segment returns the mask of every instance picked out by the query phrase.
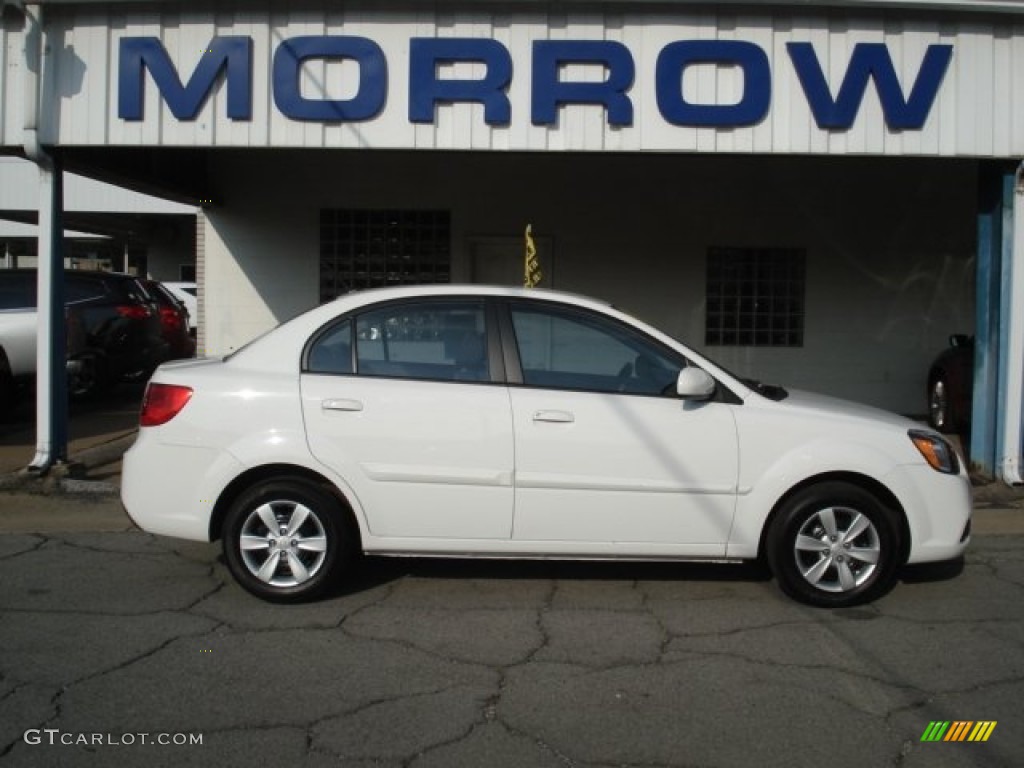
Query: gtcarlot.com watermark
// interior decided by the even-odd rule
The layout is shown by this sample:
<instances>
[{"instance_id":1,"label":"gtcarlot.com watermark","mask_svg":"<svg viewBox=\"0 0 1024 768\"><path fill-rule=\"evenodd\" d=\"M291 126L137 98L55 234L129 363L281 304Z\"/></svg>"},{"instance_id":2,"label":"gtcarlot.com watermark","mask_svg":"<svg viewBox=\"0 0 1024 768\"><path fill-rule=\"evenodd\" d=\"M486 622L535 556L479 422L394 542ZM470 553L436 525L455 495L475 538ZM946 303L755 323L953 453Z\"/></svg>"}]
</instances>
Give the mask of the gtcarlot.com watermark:
<instances>
[{"instance_id":1,"label":"gtcarlot.com watermark","mask_svg":"<svg viewBox=\"0 0 1024 768\"><path fill-rule=\"evenodd\" d=\"M147 732L125 733L78 733L46 728L48 729L29 729L24 732L23 737L24 742L29 745L72 746L121 746L144 745L171 746L201 746L203 742L203 733L155 733Z\"/></svg>"}]
</instances>

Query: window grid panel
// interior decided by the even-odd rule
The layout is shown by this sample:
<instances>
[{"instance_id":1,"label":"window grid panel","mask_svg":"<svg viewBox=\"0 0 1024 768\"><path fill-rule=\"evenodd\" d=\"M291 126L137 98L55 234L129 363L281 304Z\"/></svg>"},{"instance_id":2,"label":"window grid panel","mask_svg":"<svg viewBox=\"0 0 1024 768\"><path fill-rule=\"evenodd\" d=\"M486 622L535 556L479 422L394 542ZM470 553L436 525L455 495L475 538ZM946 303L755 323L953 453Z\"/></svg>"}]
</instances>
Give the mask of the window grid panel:
<instances>
[{"instance_id":1,"label":"window grid panel","mask_svg":"<svg viewBox=\"0 0 1024 768\"><path fill-rule=\"evenodd\" d=\"M450 212L436 210L420 211L340 209L321 210L320 225L320 300L324 303L350 291L384 286L450 282Z\"/></svg>"},{"instance_id":2,"label":"window grid panel","mask_svg":"<svg viewBox=\"0 0 1024 768\"><path fill-rule=\"evenodd\" d=\"M707 266L705 341L706 346L803 347L806 252L802 249L713 247L708 249Z\"/></svg>"}]
</instances>

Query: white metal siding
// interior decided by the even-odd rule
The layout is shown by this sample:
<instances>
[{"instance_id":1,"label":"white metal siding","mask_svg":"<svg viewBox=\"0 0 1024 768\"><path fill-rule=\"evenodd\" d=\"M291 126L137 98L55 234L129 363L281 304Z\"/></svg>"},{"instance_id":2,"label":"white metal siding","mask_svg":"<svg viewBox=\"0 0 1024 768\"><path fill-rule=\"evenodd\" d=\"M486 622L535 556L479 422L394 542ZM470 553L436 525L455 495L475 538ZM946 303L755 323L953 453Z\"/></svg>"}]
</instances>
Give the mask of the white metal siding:
<instances>
[{"instance_id":1,"label":"white metal siding","mask_svg":"<svg viewBox=\"0 0 1024 768\"><path fill-rule=\"evenodd\" d=\"M663 328L741 375L848 398L905 413L924 413L927 366L951 333L970 333L973 327L974 201L977 182L974 164L924 160L764 159L753 162L744 157L536 154L530 156L423 153L262 153L258 164L246 152L224 152L211 159L211 172L232 180L231 209L211 209L205 222L205 350L212 355L227 353L319 300L318 212L322 208L392 209L444 207L452 211L452 281L473 281L472 244L495 239L515 244L505 256L521 275L523 225L533 223L545 285L600 297ZM712 246L803 248L807 254L806 310L803 348L704 346L707 251Z\"/></svg>"},{"instance_id":2,"label":"white metal siding","mask_svg":"<svg viewBox=\"0 0 1024 768\"><path fill-rule=\"evenodd\" d=\"M323 12L250 9L220 12L182 10L179 6L141 10L122 7L113 15L87 5L49 13L47 24L58 65L53 88L60 98L47 99L45 140L66 145L407 148L477 150L586 150L1010 157L1024 155L1024 25L1018 16L964 17L934 21L918 16L903 20L851 11L661 10L647 13L590 11L485 13L344 11L331 4ZM772 99L769 114L756 126L731 129L677 127L666 122L655 105L655 61L664 44L683 39L738 39L755 43L766 51L772 67ZM383 112L371 121L343 124L300 122L283 117L274 105L270 87L271 58L281 40L298 35L344 35L368 36L382 47L388 60L388 100ZM887 130L874 86L869 86L855 124L847 131L824 131L816 126L785 46L790 41L812 42L835 95L856 42L886 42L906 95L918 73L928 44L953 44L953 59L922 131ZM179 121L170 114L150 77L146 76L144 121L131 123L116 117L118 42L123 36L159 36L184 80L190 76L204 48L215 35L245 35L253 38L253 120L227 120L223 81L195 121ZM509 49L515 69L510 89L512 120L509 126L487 126L480 104L439 106L435 124L411 124L408 119L408 53L410 37L493 37ZM530 62L532 41L560 39L617 40L629 47L638 71L630 95L635 109L633 126L609 128L602 107L585 105L562 106L557 126L535 126L530 123ZM701 103L734 104L742 90L742 75L733 69L702 65L690 67L683 81L688 97ZM5 72L0 74L4 99L3 142L9 145L21 142L19 86L20 35L1 30L6 54ZM354 63L309 63L304 69L303 93L309 97L344 98L351 93ZM603 75L589 67L574 66L567 77L592 79ZM454 75L474 76L482 65L458 64Z\"/></svg>"}]
</instances>

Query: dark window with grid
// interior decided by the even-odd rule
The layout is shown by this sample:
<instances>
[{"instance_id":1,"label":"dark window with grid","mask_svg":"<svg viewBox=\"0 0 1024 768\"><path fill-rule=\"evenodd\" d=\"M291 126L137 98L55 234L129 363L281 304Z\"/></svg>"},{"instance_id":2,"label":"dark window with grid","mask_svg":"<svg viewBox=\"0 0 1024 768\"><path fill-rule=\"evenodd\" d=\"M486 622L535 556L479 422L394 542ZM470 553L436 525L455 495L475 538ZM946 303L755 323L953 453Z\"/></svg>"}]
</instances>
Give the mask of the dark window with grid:
<instances>
[{"instance_id":1,"label":"dark window with grid","mask_svg":"<svg viewBox=\"0 0 1024 768\"><path fill-rule=\"evenodd\" d=\"M352 210L321 210L320 245L320 301L325 302L352 290L403 284L446 283L450 281L450 213L446 211Z\"/></svg>"},{"instance_id":2,"label":"dark window with grid","mask_svg":"<svg viewBox=\"0 0 1024 768\"><path fill-rule=\"evenodd\" d=\"M803 345L806 252L802 249L711 247L707 257L706 345L798 347Z\"/></svg>"}]
</instances>

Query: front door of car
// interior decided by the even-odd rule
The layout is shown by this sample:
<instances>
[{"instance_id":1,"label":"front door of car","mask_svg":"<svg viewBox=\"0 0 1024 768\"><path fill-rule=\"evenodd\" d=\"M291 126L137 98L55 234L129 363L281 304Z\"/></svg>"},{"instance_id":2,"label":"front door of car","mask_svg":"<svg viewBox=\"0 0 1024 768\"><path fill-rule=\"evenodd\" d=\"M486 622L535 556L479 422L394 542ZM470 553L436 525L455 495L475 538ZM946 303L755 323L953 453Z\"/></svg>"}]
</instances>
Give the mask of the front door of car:
<instances>
[{"instance_id":1,"label":"front door of car","mask_svg":"<svg viewBox=\"0 0 1024 768\"><path fill-rule=\"evenodd\" d=\"M511 536L513 497L512 420L507 390L500 380L493 382L488 350L484 304L477 301L451 301L390 304L339 322L318 335L306 353L301 381L304 419L311 453L349 483L364 511L371 534L386 538L507 539Z\"/></svg>"},{"instance_id":2,"label":"front door of car","mask_svg":"<svg viewBox=\"0 0 1024 768\"><path fill-rule=\"evenodd\" d=\"M687 361L630 326L594 313L512 304L511 319L519 353L523 386L510 388L514 420L516 467L516 509L513 539L523 541L561 542L566 553L714 556L723 556L733 518L738 468L737 434L731 404L685 401L674 395L677 373Z\"/></svg>"}]
</instances>

